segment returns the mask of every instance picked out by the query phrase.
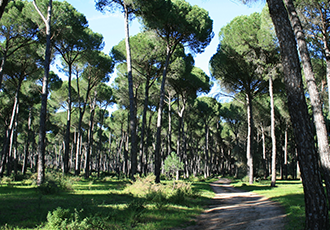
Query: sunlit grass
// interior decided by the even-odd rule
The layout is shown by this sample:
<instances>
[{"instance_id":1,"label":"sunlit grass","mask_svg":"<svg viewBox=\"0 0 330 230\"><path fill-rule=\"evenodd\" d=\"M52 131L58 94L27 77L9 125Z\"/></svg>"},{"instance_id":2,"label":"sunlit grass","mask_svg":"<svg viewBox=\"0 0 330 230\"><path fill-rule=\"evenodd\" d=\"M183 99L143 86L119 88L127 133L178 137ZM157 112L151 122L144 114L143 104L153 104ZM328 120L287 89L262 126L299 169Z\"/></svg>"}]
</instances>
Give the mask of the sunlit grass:
<instances>
[{"instance_id":1,"label":"sunlit grass","mask_svg":"<svg viewBox=\"0 0 330 230\"><path fill-rule=\"evenodd\" d=\"M183 227L192 224L192 219L203 211L203 205L215 195L209 185L210 181L203 181L196 179L192 182L186 181L180 181L184 194L176 193L173 189L173 182L163 180L161 185L151 185L158 186L164 193L157 194L153 194L153 190L147 190L143 187L146 183L134 186L131 180L123 179L119 180L111 177L99 179L93 177L87 180L77 177L69 177L58 180L69 188L54 194L42 194L31 179L18 182L8 180L0 184L0 229L48 229L47 223L47 214L51 213L61 207L62 211L68 209L70 213L77 212L80 216L80 222L86 218L92 223L95 229L167 229L180 226ZM138 211L141 206L143 211ZM94 226L103 226L98 228Z\"/></svg>"}]
</instances>

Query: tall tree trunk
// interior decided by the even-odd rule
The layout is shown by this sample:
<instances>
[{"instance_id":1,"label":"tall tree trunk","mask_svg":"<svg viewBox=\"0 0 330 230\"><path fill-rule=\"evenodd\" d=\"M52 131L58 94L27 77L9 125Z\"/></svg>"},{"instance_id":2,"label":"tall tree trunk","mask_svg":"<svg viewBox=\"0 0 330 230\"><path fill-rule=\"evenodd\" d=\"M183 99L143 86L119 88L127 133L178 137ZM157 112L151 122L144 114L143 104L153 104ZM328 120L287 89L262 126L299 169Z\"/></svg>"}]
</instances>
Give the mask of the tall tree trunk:
<instances>
[{"instance_id":1,"label":"tall tree trunk","mask_svg":"<svg viewBox=\"0 0 330 230\"><path fill-rule=\"evenodd\" d=\"M170 155L172 151L172 115L171 117L172 110L171 112L172 107L171 102L172 100L171 93L167 93L169 94L168 99L168 128L167 133L168 131L167 146L167 154Z\"/></svg>"},{"instance_id":2,"label":"tall tree trunk","mask_svg":"<svg viewBox=\"0 0 330 230\"><path fill-rule=\"evenodd\" d=\"M168 44L167 46L166 57L165 67L164 65L163 73L163 77L161 85L160 94L160 100L158 108L157 121L156 145L155 154L155 175L156 177L155 182L158 183L160 182L161 164L161 150L160 152L161 146L161 136L162 116L164 104L165 93L165 89L166 77L170 58L172 53L170 48Z\"/></svg>"},{"instance_id":3,"label":"tall tree trunk","mask_svg":"<svg viewBox=\"0 0 330 230\"><path fill-rule=\"evenodd\" d=\"M328 201L330 204L330 150L327 131L324 116L323 117L322 103L316 84L311 61L305 37L301 23L294 6L292 0L285 0L286 6L288 10L292 26L297 39L299 51L304 70L307 88L310 96L310 99L313 111L314 121L317 137L318 149L320 156L321 165L324 173L323 174L327 190Z\"/></svg>"},{"instance_id":4,"label":"tall tree trunk","mask_svg":"<svg viewBox=\"0 0 330 230\"><path fill-rule=\"evenodd\" d=\"M182 143L183 137L183 119L184 107L185 109L184 103L181 109L180 108L179 97L178 99L178 110L177 112L179 120L178 130L177 145L177 155L182 163L183 155L183 147ZM179 180L180 174L180 173L178 170L176 173L176 180Z\"/></svg>"},{"instance_id":5,"label":"tall tree trunk","mask_svg":"<svg viewBox=\"0 0 330 230\"><path fill-rule=\"evenodd\" d=\"M254 126L253 122L252 103L252 96L248 93L246 94L247 110L248 129L247 138L247 149L246 153L247 159L247 173L249 180L249 184L253 184L254 177L253 168L253 126Z\"/></svg>"},{"instance_id":6,"label":"tall tree trunk","mask_svg":"<svg viewBox=\"0 0 330 230\"><path fill-rule=\"evenodd\" d=\"M51 52L51 24L52 4L52 0L49 0L47 11L47 18L45 18L38 8L34 0L32 1L36 9L43 20L45 24L46 28L46 46L45 55L44 70L44 74L42 86L42 98L40 116L39 140L38 149L38 166L37 185L40 186L44 182L45 176L45 159L46 125L47 106L48 88L48 84L50 64Z\"/></svg>"},{"instance_id":7,"label":"tall tree trunk","mask_svg":"<svg viewBox=\"0 0 330 230\"><path fill-rule=\"evenodd\" d=\"M28 122L28 126L27 137L25 143L25 148L23 164L22 169L22 174L25 175L27 170L27 165L29 154L29 148L31 140L31 132L32 116L32 111L33 107L31 106L29 110Z\"/></svg>"},{"instance_id":8,"label":"tall tree trunk","mask_svg":"<svg viewBox=\"0 0 330 230\"><path fill-rule=\"evenodd\" d=\"M77 75L77 86L79 105L79 111L78 130L78 136L76 146L76 152L75 175L78 176L79 176L80 172L80 163L82 151L81 145L82 147L82 143L81 143L83 135L82 125L82 121L86 110L86 107L91 89L90 85L90 81L88 81L88 84L85 97L83 102L82 109L81 106L80 93L79 80Z\"/></svg>"},{"instance_id":9,"label":"tall tree trunk","mask_svg":"<svg viewBox=\"0 0 330 230\"><path fill-rule=\"evenodd\" d=\"M14 154L13 154L13 150L15 143L15 139L17 139L17 121L19 110L19 98L18 98L17 99L17 104L14 116L14 122L13 129L12 129L9 141L8 159L7 164L7 176L11 176L10 175L12 172L12 167L13 163L15 168L15 155L14 157L15 152L15 148L14 150ZM17 170L17 163L16 165L16 172ZM18 97L18 94L17 96Z\"/></svg>"},{"instance_id":10,"label":"tall tree trunk","mask_svg":"<svg viewBox=\"0 0 330 230\"><path fill-rule=\"evenodd\" d=\"M204 166L205 164L204 173L204 178L206 178L210 176L210 165L209 148L209 128L207 124L205 122L205 151L204 149L205 157L205 162Z\"/></svg>"},{"instance_id":11,"label":"tall tree trunk","mask_svg":"<svg viewBox=\"0 0 330 230\"><path fill-rule=\"evenodd\" d=\"M280 44L285 81L288 100L288 106L295 134L295 137L298 149L298 156L304 190L305 198L306 229L329 229L328 211L327 202L322 183L318 165L317 154L315 147L315 143L304 94L299 58L296 48L297 46L294 34L286 9L282 0L267 0L269 8L270 15L274 24L276 33Z\"/></svg>"},{"instance_id":12,"label":"tall tree trunk","mask_svg":"<svg viewBox=\"0 0 330 230\"><path fill-rule=\"evenodd\" d=\"M94 93L94 97L93 100L91 104L90 118L89 125L88 137L87 144L87 148L85 154L85 173L84 175L85 179L89 178L90 174L90 159L93 142L93 138L94 120L94 116L95 112L96 102L97 91L95 89Z\"/></svg>"},{"instance_id":13,"label":"tall tree trunk","mask_svg":"<svg viewBox=\"0 0 330 230\"><path fill-rule=\"evenodd\" d=\"M6 61L7 55L5 52L1 58L0 69L0 89L2 88L2 84L4 68ZM6 42L6 47L8 43L9 42ZM7 50L7 47L6 48Z\"/></svg>"},{"instance_id":14,"label":"tall tree trunk","mask_svg":"<svg viewBox=\"0 0 330 230\"><path fill-rule=\"evenodd\" d=\"M70 147L71 123L71 116L72 108L71 110L72 104L72 88L71 84L72 76L72 66L70 63L68 66L69 70L68 83L68 95L67 102L68 106L67 113L67 121L65 139L65 148L63 160L64 164L63 163L64 173L65 175L68 174L69 170L69 164L68 166L69 158Z\"/></svg>"},{"instance_id":15,"label":"tall tree trunk","mask_svg":"<svg viewBox=\"0 0 330 230\"><path fill-rule=\"evenodd\" d=\"M146 162L143 162L144 153L145 139L145 132L146 126L147 114L149 99L149 85L150 79L148 76L145 88L145 92L144 105L143 109L142 122L140 138L140 175L142 175L142 174L144 166L143 164Z\"/></svg>"},{"instance_id":16,"label":"tall tree trunk","mask_svg":"<svg viewBox=\"0 0 330 230\"><path fill-rule=\"evenodd\" d=\"M323 36L322 42L323 41L324 50L326 62L326 75L328 90L328 117L330 114L330 71L330 43L328 30L329 24L327 17L323 11L324 10L320 3L318 3L318 7L317 7L321 16L321 19L322 27L320 28L322 31L321 35Z\"/></svg>"},{"instance_id":17,"label":"tall tree trunk","mask_svg":"<svg viewBox=\"0 0 330 230\"><path fill-rule=\"evenodd\" d=\"M288 125L286 124L285 132L284 141L284 148L283 146L284 154L284 175L286 180L287 180L288 174L288 169L287 165L288 157L288 150L287 152L288 148Z\"/></svg>"},{"instance_id":18,"label":"tall tree trunk","mask_svg":"<svg viewBox=\"0 0 330 230\"><path fill-rule=\"evenodd\" d=\"M272 170L271 183L271 187L275 187L276 183L276 144L275 125L275 111L274 104L273 85L273 81L272 76L269 76L269 89L271 108L271 130L272 148Z\"/></svg>"},{"instance_id":19,"label":"tall tree trunk","mask_svg":"<svg viewBox=\"0 0 330 230\"><path fill-rule=\"evenodd\" d=\"M123 126L121 126L121 139L119 143L119 146L117 148L116 163L116 170L115 168L117 175L118 173L118 179L120 175L120 166L119 168L120 162L120 158L122 150L123 145L125 140L123 139L125 139L125 135L123 131Z\"/></svg>"},{"instance_id":20,"label":"tall tree trunk","mask_svg":"<svg viewBox=\"0 0 330 230\"><path fill-rule=\"evenodd\" d=\"M98 130L98 137L97 154L97 166L98 178L100 175L100 170L102 158L101 154L102 144L102 127L104 124L103 125L104 116L106 109L106 108L103 110L102 110L100 118L100 126Z\"/></svg>"},{"instance_id":21,"label":"tall tree trunk","mask_svg":"<svg viewBox=\"0 0 330 230\"><path fill-rule=\"evenodd\" d=\"M12 134L14 126L15 118L17 113L17 109L19 102L19 93L22 81L20 80L17 87L15 95L13 107L10 121L9 125L7 129L5 139L2 155L0 171L0 178L3 174L5 169L6 162L10 161L9 156L9 150L12 137Z\"/></svg>"},{"instance_id":22,"label":"tall tree trunk","mask_svg":"<svg viewBox=\"0 0 330 230\"><path fill-rule=\"evenodd\" d=\"M145 154L145 164L144 173L145 177L147 175L149 171L148 170L149 155L149 151L150 135L150 130L152 119L152 112L150 112L150 114L148 124L146 135L147 136L146 140L145 151L144 150Z\"/></svg>"},{"instance_id":23,"label":"tall tree trunk","mask_svg":"<svg viewBox=\"0 0 330 230\"><path fill-rule=\"evenodd\" d=\"M268 174L267 171L267 165L266 150L265 135L265 131L263 127L261 125L262 137L262 144L263 148L262 146L263 151L262 149L263 155L263 165L264 175L264 179L267 179Z\"/></svg>"},{"instance_id":24,"label":"tall tree trunk","mask_svg":"<svg viewBox=\"0 0 330 230\"><path fill-rule=\"evenodd\" d=\"M131 54L129 38L129 28L128 11L127 6L124 2L125 18L125 42L126 46L127 66L128 80L129 90L130 112L130 123L129 123L131 138L130 136L131 144L131 177L134 181L134 175L136 174L137 170L137 146L136 125L136 107L134 99L133 86L132 68L131 61Z\"/></svg>"}]
</instances>

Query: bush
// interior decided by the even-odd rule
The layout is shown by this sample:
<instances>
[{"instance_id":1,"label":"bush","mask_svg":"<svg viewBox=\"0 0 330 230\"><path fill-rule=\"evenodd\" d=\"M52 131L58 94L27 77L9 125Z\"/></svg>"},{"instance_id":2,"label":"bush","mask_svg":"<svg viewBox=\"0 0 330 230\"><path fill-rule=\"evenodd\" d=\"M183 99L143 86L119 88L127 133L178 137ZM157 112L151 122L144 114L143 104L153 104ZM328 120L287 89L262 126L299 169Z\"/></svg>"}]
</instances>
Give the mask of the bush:
<instances>
[{"instance_id":1,"label":"bush","mask_svg":"<svg viewBox=\"0 0 330 230\"><path fill-rule=\"evenodd\" d=\"M85 219L80 220L80 214L82 211L82 209L79 213L75 208L75 213L70 213L70 209L63 209L59 206L57 209L52 212L48 212L47 219L47 223L46 228L48 229L52 229L56 230L60 229L79 230L81 230L90 229L91 227L88 222L88 218L83 218Z\"/></svg>"},{"instance_id":2,"label":"bush","mask_svg":"<svg viewBox=\"0 0 330 230\"><path fill-rule=\"evenodd\" d=\"M180 161L179 157L175 154L177 153L172 152L171 154L167 156L164 162L163 168L164 170L169 176L174 178L174 175L177 171L182 170L183 170L184 166L185 165L181 162Z\"/></svg>"},{"instance_id":3,"label":"bush","mask_svg":"<svg viewBox=\"0 0 330 230\"><path fill-rule=\"evenodd\" d=\"M38 191L42 194L44 195L57 194L64 192L71 191L72 189L71 183L69 181L67 177L63 177L62 175L55 175L48 173L47 173L45 177L45 182L41 185L38 187Z\"/></svg>"},{"instance_id":4,"label":"bush","mask_svg":"<svg viewBox=\"0 0 330 230\"><path fill-rule=\"evenodd\" d=\"M129 213L128 217L128 221L132 227L136 226L139 221L140 223L141 217L141 216L145 210L144 203L145 205L145 202L139 199L134 199L133 201L128 204L127 209L128 213Z\"/></svg>"},{"instance_id":5,"label":"bush","mask_svg":"<svg viewBox=\"0 0 330 230\"><path fill-rule=\"evenodd\" d=\"M201 193L192 189L191 183L180 182L182 183L177 183L173 192L169 199L170 202L176 204L183 204L186 202L187 198L197 198L200 194Z\"/></svg>"},{"instance_id":6,"label":"bush","mask_svg":"<svg viewBox=\"0 0 330 230\"><path fill-rule=\"evenodd\" d=\"M154 190L158 190L158 189L160 185L155 183L155 179L156 177L152 174L150 174L146 177L142 177L136 176L135 180L136 181L129 185L125 188L125 191L141 197L145 196L150 191Z\"/></svg>"},{"instance_id":7,"label":"bush","mask_svg":"<svg viewBox=\"0 0 330 230\"><path fill-rule=\"evenodd\" d=\"M13 181L11 177L3 176L1 180L1 184L7 184L9 187Z\"/></svg>"},{"instance_id":8,"label":"bush","mask_svg":"<svg viewBox=\"0 0 330 230\"><path fill-rule=\"evenodd\" d=\"M165 208L168 204L167 196L166 193L159 189L160 190L151 190L146 194L146 198L149 202L154 204L155 205L157 209L161 209Z\"/></svg>"}]
</instances>

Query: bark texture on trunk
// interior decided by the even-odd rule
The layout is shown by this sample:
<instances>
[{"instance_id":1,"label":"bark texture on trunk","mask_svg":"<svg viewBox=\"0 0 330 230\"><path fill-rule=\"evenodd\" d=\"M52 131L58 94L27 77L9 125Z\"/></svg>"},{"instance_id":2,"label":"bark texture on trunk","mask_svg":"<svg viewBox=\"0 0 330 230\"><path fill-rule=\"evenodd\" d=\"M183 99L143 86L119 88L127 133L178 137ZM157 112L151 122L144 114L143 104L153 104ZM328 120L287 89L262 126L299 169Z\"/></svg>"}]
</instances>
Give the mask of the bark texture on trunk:
<instances>
[{"instance_id":1,"label":"bark texture on trunk","mask_svg":"<svg viewBox=\"0 0 330 230\"><path fill-rule=\"evenodd\" d=\"M246 153L247 159L247 173L249 180L249 184L253 184L254 177L253 168L253 126L254 126L253 122L252 103L252 96L249 94L246 95L247 105L247 113L248 125L247 144L247 149Z\"/></svg>"},{"instance_id":2,"label":"bark texture on trunk","mask_svg":"<svg viewBox=\"0 0 330 230\"><path fill-rule=\"evenodd\" d=\"M68 97L67 102L68 106L67 113L67 121L65 139L65 148L64 152L63 161L64 174L68 174L69 170L68 162L69 162L70 143L70 139L71 131L70 133L71 127L71 116L72 98L72 88L71 84L72 76L71 78L72 71L71 64L69 64L69 68L68 87Z\"/></svg>"},{"instance_id":3,"label":"bark texture on trunk","mask_svg":"<svg viewBox=\"0 0 330 230\"><path fill-rule=\"evenodd\" d=\"M131 55L129 39L129 24L128 13L129 15L128 9L126 4L124 2L125 18L125 38L127 62L128 83L129 87L129 91L130 111L130 118L129 116L130 121L129 125L130 129L130 134L131 134L130 138L131 144L131 173L130 177L134 180L134 175L136 174L137 170L137 147L136 126L136 108L134 99L133 86L132 68L131 59Z\"/></svg>"},{"instance_id":4,"label":"bark texture on trunk","mask_svg":"<svg viewBox=\"0 0 330 230\"><path fill-rule=\"evenodd\" d=\"M298 157L304 189L305 199L306 229L329 229L327 201L322 184L318 165L317 152L315 148L315 142L313 138L312 129L304 93L299 59L296 47L296 41L286 9L282 0L267 0L269 8L270 15L274 24L276 33L279 40L284 71L285 82L288 101L288 105L298 150Z\"/></svg>"},{"instance_id":5,"label":"bark texture on trunk","mask_svg":"<svg viewBox=\"0 0 330 230\"><path fill-rule=\"evenodd\" d=\"M45 176L45 159L46 125L47 106L48 88L48 84L49 74L51 55L51 26L52 4L52 0L49 0L47 11L47 18L45 18L37 6L34 0L33 0L33 4L45 24L46 30L46 48L45 52L44 71L44 75L42 85L42 96L40 116L39 140L38 147L38 158L37 181L37 185L40 186L44 182Z\"/></svg>"},{"instance_id":6,"label":"bark texture on trunk","mask_svg":"<svg viewBox=\"0 0 330 230\"><path fill-rule=\"evenodd\" d=\"M299 51L304 70L307 88L310 96L310 101L312 106L313 112L314 122L316 130L317 138L318 150L320 155L320 159L326 186L327 190L328 200L330 200L330 151L328 139L328 135L322 108L322 101L320 97L315 79L311 61L305 37L301 23L294 6L292 0L285 0L286 5L288 10L292 26L297 39Z\"/></svg>"},{"instance_id":7,"label":"bark texture on trunk","mask_svg":"<svg viewBox=\"0 0 330 230\"><path fill-rule=\"evenodd\" d=\"M275 125L275 112L274 105L273 86L273 80L271 75L269 78L269 90L271 106L271 130L272 148L272 170L271 183L271 187L275 187L276 183L276 144Z\"/></svg>"},{"instance_id":8,"label":"bark texture on trunk","mask_svg":"<svg viewBox=\"0 0 330 230\"><path fill-rule=\"evenodd\" d=\"M32 111L33 107L31 106L29 109L28 123L28 127L27 136L25 143L24 158L23 164L22 167L22 174L25 175L27 170L27 165L29 154L29 148L31 140L31 136L32 129L31 131L32 117Z\"/></svg>"},{"instance_id":9,"label":"bark texture on trunk","mask_svg":"<svg viewBox=\"0 0 330 230\"><path fill-rule=\"evenodd\" d=\"M165 86L166 80L167 70L169 63L170 58L172 53L171 54L171 49L168 45L166 55L167 55L166 59L166 63L164 67L163 73L163 77L161 85L160 94L160 100L158 108L157 121L156 145L155 152L155 175L156 177L155 182L158 183L160 182L161 164L161 150L160 152L161 144L161 134L162 118L162 114L164 105L165 93Z\"/></svg>"},{"instance_id":10,"label":"bark texture on trunk","mask_svg":"<svg viewBox=\"0 0 330 230\"><path fill-rule=\"evenodd\" d=\"M89 178L90 174L90 157L92 152L93 146L93 141L94 123L94 119L96 104L97 91L95 89L94 94L93 100L91 103L90 117L89 124L88 136L86 152L85 153L85 171L84 175L85 179Z\"/></svg>"}]
</instances>

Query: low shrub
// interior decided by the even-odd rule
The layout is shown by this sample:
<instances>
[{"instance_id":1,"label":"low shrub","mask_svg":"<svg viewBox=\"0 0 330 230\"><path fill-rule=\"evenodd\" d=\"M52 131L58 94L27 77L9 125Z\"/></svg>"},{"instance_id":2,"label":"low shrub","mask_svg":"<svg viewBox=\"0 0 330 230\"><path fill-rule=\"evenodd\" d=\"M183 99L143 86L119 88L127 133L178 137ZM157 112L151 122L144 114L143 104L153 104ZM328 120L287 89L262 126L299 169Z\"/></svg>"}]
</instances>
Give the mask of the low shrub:
<instances>
[{"instance_id":1,"label":"low shrub","mask_svg":"<svg viewBox=\"0 0 330 230\"><path fill-rule=\"evenodd\" d=\"M75 209L74 213L70 213L70 209L63 209L59 206L57 209L52 212L48 212L46 228L48 229L55 230L61 229L76 230L84 230L91 229L91 227L88 222L90 222L88 218L81 219L80 214L83 211L78 211Z\"/></svg>"},{"instance_id":2,"label":"low shrub","mask_svg":"<svg viewBox=\"0 0 330 230\"><path fill-rule=\"evenodd\" d=\"M130 224L131 227L133 227L137 225L141 220L141 216L145 210L145 203L144 201L139 199L134 199L136 200L131 201L128 205L126 209L128 214L128 215L127 219Z\"/></svg>"},{"instance_id":3,"label":"low shrub","mask_svg":"<svg viewBox=\"0 0 330 230\"><path fill-rule=\"evenodd\" d=\"M150 203L154 204L157 209L164 209L168 204L167 196L165 192L163 190L159 189L160 190L149 190L149 191L146 195L146 200Z\"/></svg>"},{"instance_id":4,"label":"low shrub","mask_svg":"<svg viewBox=\"0 0 330 230\"><path fill-rule=\"evenodd\" d=\"M40 193L44 195L57 194L64 192L73 191L72 186L68 178L61 175L47 173L45 177L45 182L37 188Z\"/></svg>"},{"instance_id":5,"label":"low shrub","mask_svg":"<svg viewBox=\"0 0 330 230\"><path fill-rule=\"evenodd\" d=\"M175 187L169 199L170 202L176 204L183 204L186 202L187 198L196 198L200 196L200 192L196 190L192 189L192 184L188 182L180 182L176 183Z\"/></svg>"},{"instance_id":6,"label":"low shrub","mask_svg":"<svg viewBox=\"0 0 330 230\"><path fill-rule=\"evenodd\" d=\"M3 176L1 180L1 184L5 184L9 186L10 185L12 185L10 184L14 181L13 180L11 177Z\"/></svg>"}]
</instances>

